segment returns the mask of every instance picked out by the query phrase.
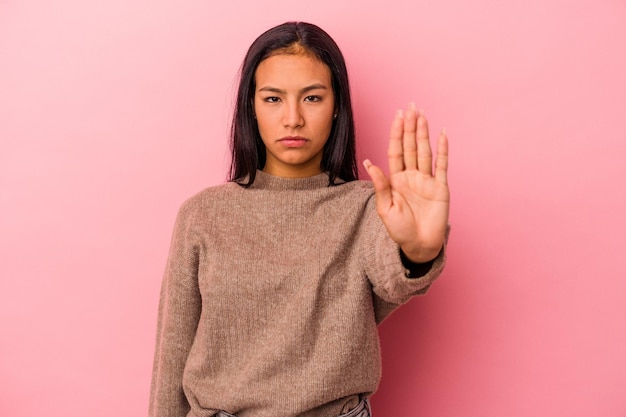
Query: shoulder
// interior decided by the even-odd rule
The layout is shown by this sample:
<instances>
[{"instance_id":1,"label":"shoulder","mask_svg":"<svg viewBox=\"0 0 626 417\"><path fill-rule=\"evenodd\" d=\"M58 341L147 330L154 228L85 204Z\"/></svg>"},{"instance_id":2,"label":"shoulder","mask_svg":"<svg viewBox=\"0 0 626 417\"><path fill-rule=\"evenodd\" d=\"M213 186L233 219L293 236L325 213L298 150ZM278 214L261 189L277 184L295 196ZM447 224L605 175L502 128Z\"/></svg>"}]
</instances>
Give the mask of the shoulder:
<instances>
[{"instance_id":1,"label":"shoulder","mask_svg":"<svg viewBox=\"0 0 626 417\"><path fill-rule=\"evenodd\" d=\"M370 200L374 195L374 189L372 181L358 180L352 181L340 184L333 187L338 187L338 191L339 191L343 194L345 198L366 201Z\"/></svg>"},{"instance_id":2,"label":"shoulder","mask_svg":"<svg viewBox=\"0 0 626 417\"><path fill-rule=\"evenodd\" d=\"M344 184L347 185L352 185L353 188L361 192L370 193L374 190L372 182L367 180L355 180Z\"/></svg>"},{"instance_id":3,"label":"shoulder","mask_svg":"<svg viewBox=\"0 0 626 417\"><path fill-rule=\"evenodd\" d=\"M205 212L215 206L215 204L226 199L230 199L243 192L244 188L233 182L228 182L219 185L208 187L198 192L185 200L181 205L179 211L179 217L191 217L201 212Z\"/></svg>"}]
</instances>

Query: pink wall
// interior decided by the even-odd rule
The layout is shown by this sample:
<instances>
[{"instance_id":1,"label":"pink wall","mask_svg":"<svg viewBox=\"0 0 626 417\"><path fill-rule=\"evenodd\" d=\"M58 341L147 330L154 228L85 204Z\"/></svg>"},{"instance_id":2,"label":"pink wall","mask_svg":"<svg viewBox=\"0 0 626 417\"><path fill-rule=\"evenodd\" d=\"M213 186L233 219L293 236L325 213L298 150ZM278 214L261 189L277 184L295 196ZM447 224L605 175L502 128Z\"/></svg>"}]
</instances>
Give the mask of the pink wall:
<instances>
[{"instance_id":1,"label":"pink wall","mask_svg":"<svg viewBox=\"0 0 626 417\"><path fill-rule=\"evenodd\" d=\"M217 7L209 1L162 1L4 0L0 6L0 416L137 416L146 415L159 287L175 213L182 200L202 188L223 181L228 163L226 138L236 72L247 46L262 30L288 19L308 20L323 26L343 48L352 77L361 155L383 165L389 121L395 109L414 99L427 112L433 128L447 127L451 140L452 233L447 271L430 293L397 311L381 328L384 362L383 384L373 401L375 414L435 417L478 416L618 417L626 415L626 264L624 257L626 151L624 114L626 110L626 4L621 0L479 0L315 1L228 1Z\"/></svg>"}]
</instances>

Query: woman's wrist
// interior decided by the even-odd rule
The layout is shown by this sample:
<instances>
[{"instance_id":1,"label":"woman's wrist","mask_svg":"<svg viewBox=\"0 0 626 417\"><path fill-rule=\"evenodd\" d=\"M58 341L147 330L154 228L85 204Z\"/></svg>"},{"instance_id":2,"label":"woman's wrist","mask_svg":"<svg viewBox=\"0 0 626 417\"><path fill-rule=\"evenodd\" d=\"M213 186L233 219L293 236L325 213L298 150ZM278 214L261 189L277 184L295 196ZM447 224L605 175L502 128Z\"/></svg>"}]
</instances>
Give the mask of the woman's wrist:
<instances>
[{"instance_id":1,"label":"woman's wrist","mask_svg":"<svg viewBox=\"0 0 626 417\"><path fill-rule=\"evenodd\" d=\"M418 278L426 275L431 269L434 263L434 261L437 255L436 255L429 260L422 262L414 262L413 260L409 259L402 249L400 249L400 258L405 269L405 276L408 278Z\"/></svg>"},{"instance_id":2,"label":"woman's wrist","mask_svg":"<svg viewBox=\"0 0 626 417\"><path fill-rule=\"evenodd\" d=\"M441 247L435 249L421 248L409 248L404 246L400 246L401 252L408 261L414 264L420 264L429 262L435 259L441 251Z\"/></svg>"}]
</instances>

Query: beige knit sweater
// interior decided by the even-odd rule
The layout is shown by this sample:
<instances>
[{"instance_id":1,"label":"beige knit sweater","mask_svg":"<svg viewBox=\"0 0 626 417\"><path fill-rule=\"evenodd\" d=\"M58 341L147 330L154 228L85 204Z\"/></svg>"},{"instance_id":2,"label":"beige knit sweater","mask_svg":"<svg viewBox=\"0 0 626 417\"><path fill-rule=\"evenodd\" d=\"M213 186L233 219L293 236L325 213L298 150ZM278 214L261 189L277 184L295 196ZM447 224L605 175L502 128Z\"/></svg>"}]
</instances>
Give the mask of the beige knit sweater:
<instances>
[{"instance_id":1,"label":"beige knit sweater","mask_svg":"<svg viewBox=\"0 0 626 417\"><path fill-rule=\"evenodd\" d=\"M329 187L327 174L297 179L279 178L258 171L254 184L248 190L232 182L207 189L186 201L178 214L162 286L150 403L150 417L209 417L222 410L241 417L337 416L356 406L360 396L368 396L376 390L381 374L379 343L376 325L392 310L415 294L423 293L442 270L445 261L443 251L425 276L415 279L406 278L398 247L389 237L376 212L372 184L362 180Z\"/></svg>"}]
</instances>

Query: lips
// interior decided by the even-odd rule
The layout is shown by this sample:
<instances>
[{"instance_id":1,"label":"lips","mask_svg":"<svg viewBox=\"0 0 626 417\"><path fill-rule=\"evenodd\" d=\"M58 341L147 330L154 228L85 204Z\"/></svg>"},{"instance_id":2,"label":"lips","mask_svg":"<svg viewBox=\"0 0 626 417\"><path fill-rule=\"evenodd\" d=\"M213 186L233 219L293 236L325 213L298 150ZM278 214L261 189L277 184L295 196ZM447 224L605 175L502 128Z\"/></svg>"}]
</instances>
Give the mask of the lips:
<instances>
[{"instance_id":1,"label":"lips","mask_svg":"<svg viewBox=\"0 0 626 417\"><path fill-rule=\"evenodd\" d=\"M287 136L287 137L280 138L278 142L280 143L284 146L291 148L295 148L305 146L308 141L306 138L297 136Z\"/></svg>"}]
</instances>

